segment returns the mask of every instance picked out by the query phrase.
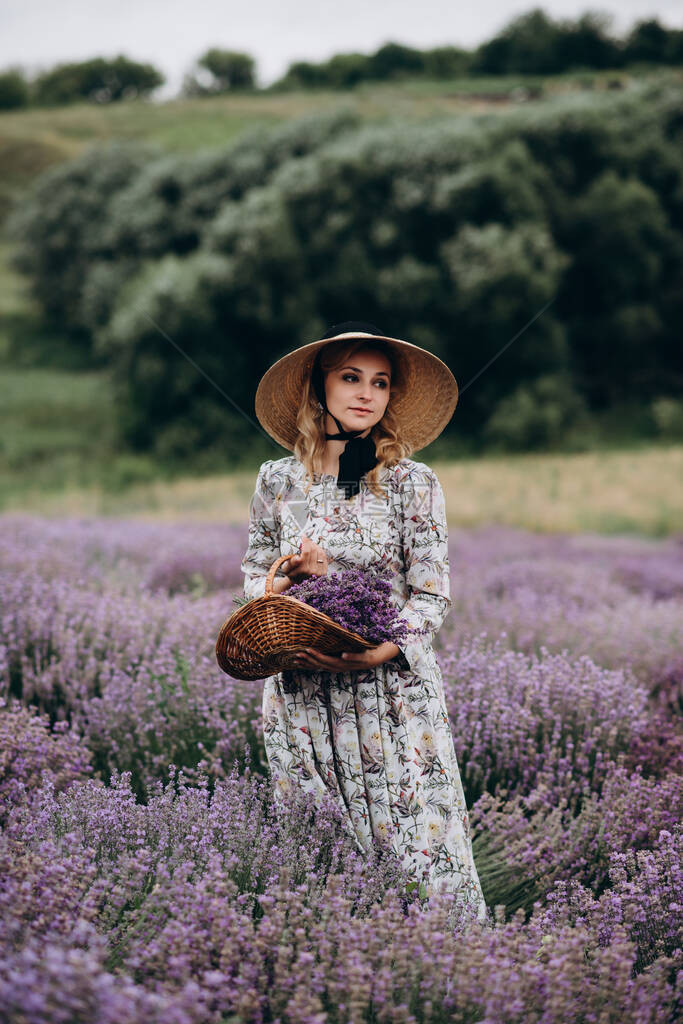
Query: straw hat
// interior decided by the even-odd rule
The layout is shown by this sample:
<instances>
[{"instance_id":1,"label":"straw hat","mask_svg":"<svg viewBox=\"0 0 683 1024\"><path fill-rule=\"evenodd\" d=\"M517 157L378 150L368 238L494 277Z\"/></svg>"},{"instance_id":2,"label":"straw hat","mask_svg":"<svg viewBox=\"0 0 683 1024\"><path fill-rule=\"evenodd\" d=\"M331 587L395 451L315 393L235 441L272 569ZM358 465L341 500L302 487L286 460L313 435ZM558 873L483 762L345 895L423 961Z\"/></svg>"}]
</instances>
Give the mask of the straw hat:
<instances>
[{"instance_id":1,"label":"straw hat","mask_svg":"<svg viewBox=\"0 0 683 1024\"><path fill-rule=\"evenodd\" d=\"M298 434L296 418L306 380L310 377L315 358L319 350L334 341L358 338L383 341L390 347L401 368L405 386L401 394L390 395L389 403L400 421L402 435L414 451L425 447L441 433L452 417L458 398L458 385L448 366L434 354L409 342L368 331L348 329L297 348L276 361L266 372L259 383L255 398L255 410L258 420L271 437L289 451L293 451ZM348 324L341 324L340 328L347 328Z\"/></svg>"}]
</instances>

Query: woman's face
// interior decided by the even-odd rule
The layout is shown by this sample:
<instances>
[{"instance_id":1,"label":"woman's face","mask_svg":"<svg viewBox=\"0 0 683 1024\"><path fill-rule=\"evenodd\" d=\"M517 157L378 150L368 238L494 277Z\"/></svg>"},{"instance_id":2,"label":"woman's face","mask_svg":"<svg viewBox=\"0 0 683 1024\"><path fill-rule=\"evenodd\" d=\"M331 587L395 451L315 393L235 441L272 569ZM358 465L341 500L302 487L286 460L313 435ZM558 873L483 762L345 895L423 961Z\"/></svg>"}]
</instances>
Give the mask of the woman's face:
<instances>
[{"instance_id":1,"label":"woman's face","mask_svg":"<svg viewBox=\"0 0 683 1024\"><path fill-rule=\"evenodd\" d=\"M386 356L379 352L359 350L348 357L342 366L325 374L325 392L328 411L338 418L345 430L361 430L364 436L382 417L389 401L390 391L391 364ZM328 414L327 433L337 433L337 426Z\"/></svg>"}]
</instances>

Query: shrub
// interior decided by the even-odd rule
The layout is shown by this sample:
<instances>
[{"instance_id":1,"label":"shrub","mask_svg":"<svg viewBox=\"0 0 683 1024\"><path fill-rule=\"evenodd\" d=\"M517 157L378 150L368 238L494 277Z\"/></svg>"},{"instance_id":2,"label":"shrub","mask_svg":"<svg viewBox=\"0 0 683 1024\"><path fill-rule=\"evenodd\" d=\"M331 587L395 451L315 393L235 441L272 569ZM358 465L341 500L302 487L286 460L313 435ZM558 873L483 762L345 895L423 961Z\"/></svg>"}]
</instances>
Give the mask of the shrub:
<instances>
[{"instance_id":1,"label":"shrub","mask_svg":"<svg viewBox=\"0 0 683 1024\"><path fill-rule=\"evenodd\" d=\"M492 442L492 446L501 450L518 451L560 447L571 438L573 432L586 424L588 412L585 402L570 381L564 376L548 374L541 376L527 384L520 384L512 394L500 401L484 428L484 435Z\"/></svg>"}]
</instances>

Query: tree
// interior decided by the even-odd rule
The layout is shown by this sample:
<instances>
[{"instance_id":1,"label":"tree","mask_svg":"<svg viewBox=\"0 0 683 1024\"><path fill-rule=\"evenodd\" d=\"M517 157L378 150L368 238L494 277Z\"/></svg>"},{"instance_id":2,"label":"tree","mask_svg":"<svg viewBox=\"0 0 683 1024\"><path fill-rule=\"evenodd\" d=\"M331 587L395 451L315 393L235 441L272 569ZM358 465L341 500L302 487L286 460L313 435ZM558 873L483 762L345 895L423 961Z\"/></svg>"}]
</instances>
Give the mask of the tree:
<instances>
[{"instance_id":1,"label":"tree","mask_svg":"<svg viewBox=\"0 0 683 1024\"><path fill-rule=\"evenodd\" d=\"M556 61L557 25L541 8L536 8L512 19L496 37L480 46L475 55L473 70L484 73L552 73L558 70Z\"/></svg>"},{"instance_id":2,"label":"tree","mask_svg":"<svg viewBox=\"0 0 683 1024\"><path fill-rule=\"evenodd\" d=\"M349 89L364 81L388 81L396 78L412 76L428 76L434 78L451 78L467 73L471 59L471 52L451 46L446 46L424 51L417 50L394 42L388 42L371 55L356 52L336 54L327 61L317 64L306 62L297 62L290 65L285 75L272 88L320 88Z\"/></svg>"},{"instance_id":3,"label":"tree","mask_svg":"<svg viewBox=\"0 0 683 1024\"><path fill-rule=\"evenodd\" d=\"M599 69L619 67L623 62L623 50L608 33L613 17L605 12L585 12L575 23L568 20L560 23L556 41L557 70L586 67Z\"/></svg>"},{"instance_id":4,"label":"tree","mask_svg":"<svg viewBox=\"0 0 683 1024\"><path fill-rule=\"evenodd\" d=\"M572 431L588 422L588 409L583 399L577 392L569 376L564 374L542 374L534 380L522 382L498 403L483 428L484 436L499 449L513 451L540 450L565 444L571 440Z\"/></svg>"},{"instance_id":5,"label":"tree","mask_svg":"<svg viewBox=\"0 0 683 1024\"><path fill-rule=\"evenodd\" d=\"M471 52L455 46L444 46L427 50L423 52L425 74L434 79L446 79L459 77L467 74L472 60Z\"/></svg>"},{"instance_id":6,"label":"tree","mask_svg":"<svg viewBox=\"0 0 683 1024\"><path fill-rule=\"evenodd\" d=\"M676 58L674 41L676 33L671 32L661 25L657 18L638 21L629 34L626 41L625 55L629 62L643 61L658 64L675 63Z\"/></svg>"},{"instance_id":7,"label":"tree","mask_svg":"<svg viewBox=\"0 0 683 1024\"><path fill-rule=\"evenodd\" d=\"M570 220L565 239L573 254L573 262L563 283L572 305L570 339L580 388L596 408L628 397L635 392L652 397L671 381L676 359L669 351L669 335L664 317L672 277L680 263L680 243L670 224L658 194L634 176L622 176L609 167L570 206Z\"/></svg>"},{"instance_id":8,"label":"tree","mask_svg":"<svg viewBox=\"0 0 683 1024\"><path fill-rule=\"evenodd\" d=\"M473 70L483 73L508 73L551 74L575 67L592 67L601 68L618 66L622 62L620 48L607 32L612 19L608 14L588 11L576 21L566 20L561 22L553 20L540 7L512 19L496 37L480 46L474 57Z\"/></svg>"},{"instance_id":9,"label":"tree","mask_svg":"<svg viewBox=\"0 0 683 1024\"><path fill-rule=\"evenodd\" d=\"M295 88L310 89L328 86L327 74L323 65L300 61L290 64L285 75L275 85L280 88Z\"/></svg>"},{"instance_id":10,"label":"tree","mask_svg":"<svg viewBox=\"0 0 683 1024\"><path fill-rule=\"evenodd\" d=\"M336 54L324 66L327 73L328 85L333 88L352 88L360 82L369 79L368 71L369 57L361 53Z\"/></svg>"},{"instance_id":11,"label":"tree","mask_svg":"<svg viewBox=\"0 0 683 1024\"><path fill-rule=\"evenodd\" d=\"M0 73L0 110L14 109L26 106L28 102L29 92L28 84L22 70L18 68L9 68Z\"/></svg>"},{"instance_id":12,"label":"tree","mask_svg":"<svg viewBox=\"0 0 683 1024\"><path fill-rule=\"evenodd\" d=\"M381 80L385 80L403 76L423 74L425 65L424 56L421 51L396 43L388 42L378 49L369 59L369 71L372 77Z\"/></svg>"},{"instance_id":13,"label":"tree","mask_svg":"<svg viewBox=\"0 0 683 1024\"><path fill-rule=\"evenodd\" d=\"M152 65L138 63L120 55L113 59L99 58L77 63L62 63L36 77L31 86L31 101L37 105L58 105L83 100L100 103L106 103L145 96L149 94L165 82L165 77Z\"/></svg>"},{"instance_id":14,"label":"tree","mask_svg":"<svg viewBox=\"0 0 683 1024\"><path fill-rule=\"evenodd\" d=\"M255 88L255 61L250 55L241 52L216 48L211 48L196 61L196 69L184 78L182 93L187 96L214 95Z\"/></svg>"},{"instance_id":15,"label":"tree","mask_svg":"<svg viewBox=\"0 0 683 1024\"><path fill-rule=\"evenodd\" d=\"M109 207L119 193L142 172L145 166L162 152L156 146L135 142L112 142L101 147L91 147L72 161L51 168L37 179L23 201L14 208L5 225L8 237L16 243L11 262L19 271L31 275L33 296L53 325L78 334L81 328L79 306L82 289L91 272L102 234L109 221Z\"/></svg>"},{"instance_id":16,"label":"tree","mask_svg":"<svg viewBox=\"0 0 683 1024\"><path fill-rule=\"evenodd\" d=\"M120 424L127 442L171 456L231 444L231 455L245 445L224 398L214 405L206 380L170 343L170 337L229 395L248 403L260 375L281 355L356 309L394 336L411 338L446 360L467 390L456 429L479 445L484 424L508 397L489 433L489 440L515 428L520 444L552 443L578 415L573 389L595 410L622 399L641 403L676 394L683 385L683 351L680 345L683 164L677 96L654 87L617 96L604 92L565 98L556 104L464 121L447 117L416 123L363 124L355 112L255 132L222 151L152 158L137 147L127 155L94 148L61 173L49 175L22 208L12 239L44 312L87 333L112 370Z\"/></svg>"}]
</instances>

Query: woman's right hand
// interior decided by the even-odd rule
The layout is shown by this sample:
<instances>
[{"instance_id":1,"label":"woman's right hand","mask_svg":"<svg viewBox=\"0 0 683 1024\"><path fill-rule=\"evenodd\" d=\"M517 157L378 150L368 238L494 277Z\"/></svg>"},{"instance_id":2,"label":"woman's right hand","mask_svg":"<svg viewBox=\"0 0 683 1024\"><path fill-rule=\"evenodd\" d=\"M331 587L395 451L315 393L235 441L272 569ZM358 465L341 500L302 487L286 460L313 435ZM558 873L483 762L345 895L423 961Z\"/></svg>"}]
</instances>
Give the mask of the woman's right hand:
<instances>
[{"instance_id":1,"label":"woman's right hand","mask_svg":"<svg viewBox=\"0 0 683 1024\"><path fill-rule=\"evenodd\" d=\"M280 567L292 583L298 583L312 576L326 575L328 564L327 555L323 549L305 535L302 534L301 553L291 556Z\"/></svg>"}]
</instances>

